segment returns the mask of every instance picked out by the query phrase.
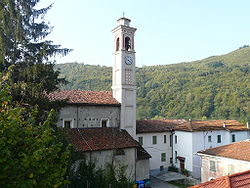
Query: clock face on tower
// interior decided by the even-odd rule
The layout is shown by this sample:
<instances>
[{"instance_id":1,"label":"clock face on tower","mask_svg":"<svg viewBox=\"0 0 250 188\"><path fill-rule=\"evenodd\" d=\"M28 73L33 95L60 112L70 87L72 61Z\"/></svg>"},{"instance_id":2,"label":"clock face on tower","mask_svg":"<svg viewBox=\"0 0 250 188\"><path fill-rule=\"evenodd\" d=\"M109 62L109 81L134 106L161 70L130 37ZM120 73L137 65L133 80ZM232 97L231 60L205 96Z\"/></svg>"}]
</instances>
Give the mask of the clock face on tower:
<instances>
[{"instance_id":1,"label":"clock face on tower","mask_svg":"<svg viewBox=\"0 0 250 188\"><path fill-rule=\"evenodd\" d=\"M126 64L129 65L131 65L133 62L133 58L130 56L125 56L125 60L124 58Z\"/></svg>"}]
</instances>

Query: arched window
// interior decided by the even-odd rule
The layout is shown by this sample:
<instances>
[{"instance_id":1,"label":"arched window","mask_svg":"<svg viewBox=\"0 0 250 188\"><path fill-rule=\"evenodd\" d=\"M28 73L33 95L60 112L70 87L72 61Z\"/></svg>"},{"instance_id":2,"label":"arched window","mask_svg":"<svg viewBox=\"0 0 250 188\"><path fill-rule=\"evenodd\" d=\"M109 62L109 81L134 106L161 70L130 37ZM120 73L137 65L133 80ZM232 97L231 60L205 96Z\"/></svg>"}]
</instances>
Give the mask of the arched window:
<instances>
[{"instance_id":1,"label":"arched window","mask_svg":"<svg viewBox=\"0 0 250 188\"><path fill-rule=\"evenodd\" d=\"M125 37L125 50L129 51L131 48L131 39L129 37Z\"/></svg>"},{"instance_id":2,"label":"arched window","mask_svg":"<svg viewBox=\"0 0 250 188\"><path fill-rule=\"evenodd\" d=\"M119 36L116 40L116 51L120 50L119 49L120 44L118 43L120 43L119 38Z\"/></svg>"}]
</instances>

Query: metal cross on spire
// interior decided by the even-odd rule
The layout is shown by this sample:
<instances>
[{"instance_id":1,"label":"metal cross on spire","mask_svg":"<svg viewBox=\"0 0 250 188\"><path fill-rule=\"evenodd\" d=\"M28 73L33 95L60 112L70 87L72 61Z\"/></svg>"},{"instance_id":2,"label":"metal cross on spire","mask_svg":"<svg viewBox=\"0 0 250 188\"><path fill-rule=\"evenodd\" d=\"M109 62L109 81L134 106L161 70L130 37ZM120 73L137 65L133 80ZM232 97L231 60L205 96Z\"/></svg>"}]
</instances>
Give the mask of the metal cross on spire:
<instances>
[{"instance_id":1,"label":"metal cross on spire","mask_svg":"<svg viewBox=\"0 0 250 188\"><path fill-rule=\"evenodd\" d=\"M123 12L123 18L125 18L125 12Z\"/></svg>"}]
</instances>

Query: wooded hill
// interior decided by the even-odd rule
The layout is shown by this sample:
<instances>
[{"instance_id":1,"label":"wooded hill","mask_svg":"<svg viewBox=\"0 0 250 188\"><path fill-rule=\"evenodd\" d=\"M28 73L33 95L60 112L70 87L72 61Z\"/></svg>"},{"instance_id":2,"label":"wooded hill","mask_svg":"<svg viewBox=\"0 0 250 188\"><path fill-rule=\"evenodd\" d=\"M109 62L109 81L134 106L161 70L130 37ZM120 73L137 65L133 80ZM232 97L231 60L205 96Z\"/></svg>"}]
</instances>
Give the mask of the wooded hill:
<instances>
[{"instance_id":1,"label":"wooded hill","mask_svg":"<svg viewBox=\"0 0 250 188\"><path fill-rule=\"evenodd\" d=\"M145 66L137 69L136 78L137 76L137 119L152 118L171 118L204 119L235 119L245 122L250 120L250 47L246 46L228 54L219 56L213 56L202 60L186 63L182 63L169 65ZM111 79L112 67L87 65L75 63L68 63L66 64L59 64L55 67L60 69L62 77L66 77L69 82L66 86L61 89L101 90L111 90Z\"/></svg>"}]
</instances>

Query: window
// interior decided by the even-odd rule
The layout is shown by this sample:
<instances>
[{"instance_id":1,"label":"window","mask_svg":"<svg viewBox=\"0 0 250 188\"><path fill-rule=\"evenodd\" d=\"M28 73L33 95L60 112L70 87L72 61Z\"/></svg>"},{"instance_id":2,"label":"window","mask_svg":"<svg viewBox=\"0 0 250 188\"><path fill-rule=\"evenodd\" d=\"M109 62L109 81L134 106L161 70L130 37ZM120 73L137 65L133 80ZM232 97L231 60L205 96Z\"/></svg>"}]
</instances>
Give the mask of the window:
<instances>
[{"instance_id":1,"label":"window","mask_svg":"<svg viewBox=\"0 0 250 188\"><path fill-rule=\"evenodd\" d=\"M175 151L175 163L177 163L177 151Z\"/></svg>"},{"instance_id":2,"label":"window","mask_svg":"<svg viewBox=\"0 0 250 188\"><path fill-rule=\"evenodd\" d=\"M208 136L208 142L212 142L212 136Z\"/></svg>"},{"instance_id":3,"label":"window","mask_svg":"<svg viewBox=\"0 0 250 188\"><path fill-rule=\"evenodd\" d=\"M166 153L161 153L161 162L166 162Z\"/></svg>"},{"instance_id":4,"label":"window","mask_svg":"<svg viewBox=\"0 0 250 188\"><path fill-rule=\"evenodd\" d=\"M73 119L64 119L63 122L63 128L73 128Z\"/></svg>"},{"instance_id":5,"label":"window","mask_svg":"<svg viewBox=\"0 0 250 188\"><path fill-rule=\"evenodd\" d=\"M176 145L178 140L177 139L177 135L175 135L175 143Z\"/></svg>"},{"instance_id":6,"label":"window","mask_svg":"<svg viewBox=\"0 0 250 188\"><path fill-rule=\"evenodd\" d=\"M217 143L221 143L221 135L217 135Z\"/></svg>"},{"instance_id":7,"label":"window","mask_svg":"<svg viewBox=\"0 0 250 188\"><path fill-rule=\"evenodd\" d=\"M143 137L138 137L138 141L140 145L143 145Z\"/></svg>"},{"instance_id":8,"label":"window","mask_svg":"<svg viewBox=\"0 0 250 188\"><path fill-rule=\"evenodd\" d=\"M130 69L125 69L125 83L129 85L133 84L132 79L132 70Z\"/></svg>"},{"instance_id":9,"label":"window","mask_svg":"<svg viewBox=\"0 0 250 188\"><path fill-rule=\"evenodd\" d=\"M230 135L232 136L232 142L235 142L236 141L235 134Z\"/></svg>"},{"instance_id":10,"label":"window","mask_svg":"<svg viewBox=\"0 0 250 188\"><path fill-rule=\"evenodd\" d=\"M131 41L129 37L125 37L125 50L129 51L131 48Z\"/></svg>"},{"instance_id":11,"label":"window","mask_svg":"<svg viewBox=\"0 0 250 188\"><path fill-rule=\"evenodd\" d=\"M108 119L101 119L101 127L108 127L108 123L109 123Z\"/></svg>"},{"instance_id":12,"label":"window","mask_svg":"<svg viewBox=\"0 0 250 188\"><path fill-rule=\"evenodd\" d=\"M152 136L152 144L157 144L157 136Z\"/></svg>"},{"instance_id":13,"label":"window","mask_svg":"<svg viewBox=\"0 0 250 188\"><path fill-rule=\"evenodd\" d=\"M115 151L115 155L125 155L125 153L123 149L116 149Z\"/></svg>"},{"instance_id":14,"label":"window","mask_svg":"<svg viewBox=\"0 0 250 188\"><path fill-rule=\"evenodd\" d=\"M172 147L172 141L173 143L172 139L172 135L170 135L170 147Z\"/></svg>"},{"instance_id":15,"label":"window","mask_svg":"<svg viewBox=\"0 0 250 188\"><path fill-rule=\"evenodd\" d=\"M209 161L210 167L210 171L212 171L216 172L216 162L212 160Z\"/></svg>"},{"instance_id":16,"label":"window","mask_svg":"<svg viewBox=\"0 0 250 188\"><path fill-rule=\"evenodd\" d=\"M164 143L166 143L167 137L168 136L164 135Z\"/></svg>"}]
</instances>

